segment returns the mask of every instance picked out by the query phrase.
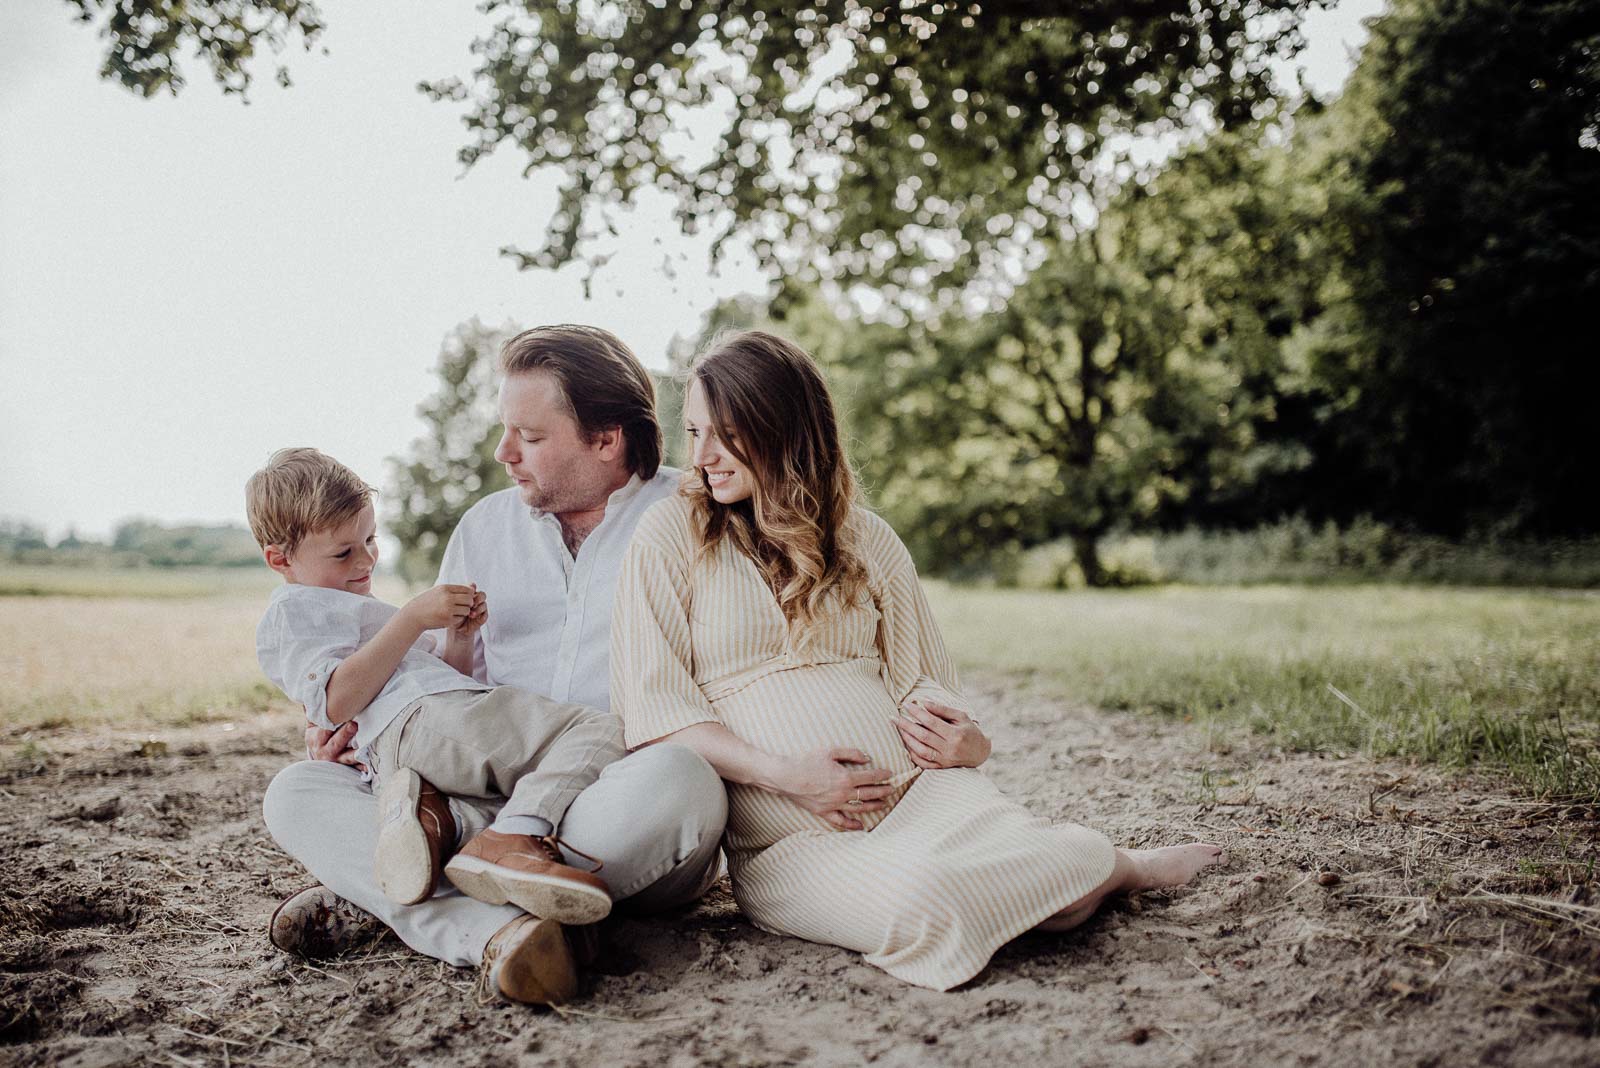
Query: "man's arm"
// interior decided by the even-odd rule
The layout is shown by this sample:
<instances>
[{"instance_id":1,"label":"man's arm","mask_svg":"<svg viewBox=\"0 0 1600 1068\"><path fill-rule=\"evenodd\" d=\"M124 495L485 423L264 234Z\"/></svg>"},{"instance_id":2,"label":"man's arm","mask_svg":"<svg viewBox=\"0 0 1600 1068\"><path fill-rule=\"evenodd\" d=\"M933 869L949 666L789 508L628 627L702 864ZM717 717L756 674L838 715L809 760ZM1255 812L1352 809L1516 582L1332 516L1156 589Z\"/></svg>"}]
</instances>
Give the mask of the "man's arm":
<instances>
[{"instance_id":1,"label":"man's arm","mask_svg":"<svg viewBox=\"0 0 1600 1068\"><path fill-rule=\"evenodd\" d=\"M478 505L473 507L450 534L440 565L435 585L468 585L472 579L472 567L467 548L469 537L468 530ZM482 640L480 628L463 638L465 651L452 647L452 641L456 636L452 630L438 636L441 658L463 674L485 683L489 682L484 644Z\"/></svg>"},{"instance_id":2,"label":"man's arm","mask_svg":"<svg viewBox=\"0 0 1600 1068\"><path fill-rule=\"evenodd\" d=\"M473 585L474 595L472 607L467 617L448 629L444 651L440 654L442 659L457 671L470 677L474 674L476 643L476 636L486 620L487 614L486 596Z\"/></svg>"}]
</instances>

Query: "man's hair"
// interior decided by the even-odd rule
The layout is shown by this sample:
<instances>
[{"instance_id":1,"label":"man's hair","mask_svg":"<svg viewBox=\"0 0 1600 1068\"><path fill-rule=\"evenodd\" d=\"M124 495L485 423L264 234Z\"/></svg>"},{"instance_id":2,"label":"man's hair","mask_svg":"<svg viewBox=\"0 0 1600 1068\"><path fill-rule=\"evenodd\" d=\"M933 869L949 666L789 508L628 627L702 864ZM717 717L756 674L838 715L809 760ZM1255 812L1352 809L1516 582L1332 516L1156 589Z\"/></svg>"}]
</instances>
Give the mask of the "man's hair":
<instances>
[{"instance_id":1,"label":"man's hair","mask_svg":"<svg viewBox=\"0 0 1600 1068\"><path fill-rule=\"evenodd\" d=\"M305 537L340 525L358 514L370 501L375 491L344 465L314 448L285 448L273 453L266 466L251 476L246 487L247 514L252 532L260 546L276 545L287 555L293 552Z\"/></svg>"},{"instance_id":2,"label":"man's hair","mask_svg":"<svg viewBox=\"0 0 1600 1068\"><path fill-rule=\"evenodd\" d=\"M500 352L500 370L507 375L546 370L556 379L585 442L607 429L619 427L625 439L627 470L645 480L654 477L661 462L662 436L655 409L655 388L650 375L629 348L615 335L597 328L579 325L552 325L525 330L507 341Z\"/></svg>"}]
</instances>

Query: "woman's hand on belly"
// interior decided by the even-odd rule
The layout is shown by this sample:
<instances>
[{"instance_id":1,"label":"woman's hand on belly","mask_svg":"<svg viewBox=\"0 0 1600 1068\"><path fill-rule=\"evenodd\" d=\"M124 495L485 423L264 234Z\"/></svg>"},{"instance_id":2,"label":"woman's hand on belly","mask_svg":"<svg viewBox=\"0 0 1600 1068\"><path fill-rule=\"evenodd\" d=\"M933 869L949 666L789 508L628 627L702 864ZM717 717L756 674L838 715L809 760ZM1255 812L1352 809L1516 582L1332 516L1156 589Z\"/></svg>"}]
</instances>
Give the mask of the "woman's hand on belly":
<instances>
[{"instance_id":1,"label":"woman's hand on belly","mask_svg":"<svg viewBox=\"0 0 1600 1068\"><path fill-rule=\"evenodd\" d=\"M991 750L990 741L978 725L962 710L930 700L912 699L901 705L902 717L894 721L912 761L920 768L928 770L962 767L977 767L987 760Z\"/></svg>"},{"instance_id":2,"label":"woman's hand on belly","mask_svg":"<svg viewBox=\"0 0 1600 1068\"><path fill-rule=\"evenodd\" d=\"M870 757L858 748L830 748L787 759L776 781L777 792L841 830L860 830L863 826L857 815L885 808L884 798L894 790L888 783L895 773L871 765Z\"/></svg>"}]
</instances>

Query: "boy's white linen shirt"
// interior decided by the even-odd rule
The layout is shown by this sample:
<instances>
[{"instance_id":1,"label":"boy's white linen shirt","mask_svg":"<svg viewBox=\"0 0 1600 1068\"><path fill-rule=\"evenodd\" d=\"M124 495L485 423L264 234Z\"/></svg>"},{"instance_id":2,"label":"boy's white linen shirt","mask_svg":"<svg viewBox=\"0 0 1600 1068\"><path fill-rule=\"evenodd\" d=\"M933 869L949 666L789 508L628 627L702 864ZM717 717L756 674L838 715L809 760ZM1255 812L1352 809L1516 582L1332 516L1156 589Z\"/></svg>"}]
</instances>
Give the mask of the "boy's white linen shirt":
<instances>
[{"instance_id":1,"label":"boy's white linen shirt","mask_svg":"<svg viewBox=\"0 0 1600 1068\"><path fill-rule=\"evenodd\" d=\"M337 727L328 717L326 688L329 677L344 659L373 638L399 609L374 597L326 588L287 583L274 591L257 631L257 655L264 673L291 699L304 705L309 720L328 731ZM432 694L458 690L484 691L492 688L455 670L436 655L437 639L431 634L423 634L414 642L376 697L354 718L358 725L354 744L363 763L368 745L412 702Z\"/></svg>"},{"instance_id":2,"label":"boy's white linen shirt","mask_svg":"<svg viewBox=\"0 0 1600 1068\"><path fill-rule=\"evenodd\" d=\"M437 582L475 584L487 597L488 619L475 641L474 674L481 682L519 687L555 700L609 710L609 659L612 600L625 551L641 515L652 505L677 491L681 473L664 467L648 482L636 476L609 497L602 522L586 537L575 558L567 549L556 517L529 508L513 489L497 492L476 503L463 517L447 544Z\"/></svg>"}]
</instances>

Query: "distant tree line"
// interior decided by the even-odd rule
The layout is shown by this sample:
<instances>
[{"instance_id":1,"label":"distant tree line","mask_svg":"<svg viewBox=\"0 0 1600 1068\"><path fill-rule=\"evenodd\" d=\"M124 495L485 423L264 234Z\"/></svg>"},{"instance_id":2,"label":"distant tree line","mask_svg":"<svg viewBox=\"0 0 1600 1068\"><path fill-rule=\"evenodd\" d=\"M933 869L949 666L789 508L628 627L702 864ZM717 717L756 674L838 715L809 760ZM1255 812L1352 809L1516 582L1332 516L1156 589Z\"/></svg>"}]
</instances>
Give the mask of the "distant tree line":
<instances>
[{"instance_id":1,"label":"distant tree line","mask_svg":"<svg viewBox=\"0 0 1600 1068\"><path fill-rule=\"evenodd\" d=\"M165 567L197 566L242 567L260 564L260 552L248 528L237 525L167 525L144 519L130 519L117 525L110 542L81 537L72 531L51 543L42 527L23 520L0 520L0 561L18 564L44 564L86 566Z\"/></svg>"}]
</instances>

